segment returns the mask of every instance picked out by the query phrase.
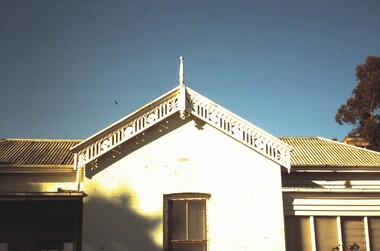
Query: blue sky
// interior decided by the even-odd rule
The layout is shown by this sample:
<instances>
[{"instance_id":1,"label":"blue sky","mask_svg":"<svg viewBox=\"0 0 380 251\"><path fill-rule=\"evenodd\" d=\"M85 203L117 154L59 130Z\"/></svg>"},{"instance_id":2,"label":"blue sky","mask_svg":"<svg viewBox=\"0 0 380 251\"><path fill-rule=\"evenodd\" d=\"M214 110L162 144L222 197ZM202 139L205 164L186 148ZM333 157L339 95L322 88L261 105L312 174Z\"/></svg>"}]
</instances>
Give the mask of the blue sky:
<instances>
[{"instance_id":1,"label":"blue sky","mask_svg":"<svg viewBox=\"0 0 380 251\"><path fill-rule=\"evenodd\" d=\"M240 116L276 136L316 136L343 139L351 127L337 125L333 119L340 105L344 103L357 83L355 77L355 67L364 62L368 55L380 56L380 0L330 0L318 1L292 0L209 1L205 0L147 1L109 1L1 0L0 8L0 138L46 138L79 139L86 138L177 86L178 78L179 56L185 56L185 81L188 86Z\"/></svg>"}]
</instances>

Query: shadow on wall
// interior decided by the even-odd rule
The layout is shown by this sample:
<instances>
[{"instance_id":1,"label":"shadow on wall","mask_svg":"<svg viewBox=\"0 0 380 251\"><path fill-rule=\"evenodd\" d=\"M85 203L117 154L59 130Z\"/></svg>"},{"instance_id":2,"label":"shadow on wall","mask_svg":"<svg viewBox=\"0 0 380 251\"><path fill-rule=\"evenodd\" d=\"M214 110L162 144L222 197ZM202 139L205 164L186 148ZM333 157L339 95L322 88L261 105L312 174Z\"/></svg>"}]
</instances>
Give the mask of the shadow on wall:
<instances>
[{"instance_id":1,"label":"shadow on wall","mask_svg":"<svg viewBox=\"0 0 380 251\"><path fill-rule=\"evenodd\" d=\"M157 246L153 241L150 233L163 222L160 217L153 217L149 218L136 214L131 207L131 199L126 195L123 196L113 197L112 201L96 197L88 198L85 206L89 209L85 213L84 218L89 217L96 220L89 222L83 237L82 250L86 251L97 250L108 250L133 251L138 250L161 251L162 247Z\"/></svg>"},{"instance_id":2,"label":"shadow on wall","mask_svg":"<svg viewBox=\"0 0 380 251\"><path fill-rule=\"evenodd\" d=\"M114 163L137 150L160 138L193 120L195 123L195 127L199 130L203 130L205 122L197 118L193 117L182 120L177 114L173 114L171 118L156 125L137 135L121 145L113 149L107 153L97 159L86 165L86 171L85 176L90 179L98 173L102 171ZM173 145L174 146L166 146L175 148L177 146Z\"/></svg>"},{"instance_id":3,"label":"shadow on wall","mask_svg":"<svg viewBox=\"0 0 380 251\"><path fill-rule=\"evenodd\" d=\"M109 193L102 197L96 193L96 188L90 192L84 202L83 225L83 233L82 250L86 251L97 250L107 250L134 251L138 250L159 251L163 249L161 244L156 244L153 238L154 231L160 231L161 238L158 242L162 242L163 237L162 228L162 215L154 216L144 216L138 213L133 206L135 195L126 187L120 187L123 191L122 196L119 190L118 195L113 196ZM86 178L91 179L99 173L103 171L113 164L132 153L192 121L194 121L195 126L198 130L202 130L205 123L197 118L193 117L183 120L176 114L171 117L137 135L121 145L113 149L96 160L86 165L85 172ZM176 148L176 145L169 145L165 148Z\"/></svg>"}]
</instances>

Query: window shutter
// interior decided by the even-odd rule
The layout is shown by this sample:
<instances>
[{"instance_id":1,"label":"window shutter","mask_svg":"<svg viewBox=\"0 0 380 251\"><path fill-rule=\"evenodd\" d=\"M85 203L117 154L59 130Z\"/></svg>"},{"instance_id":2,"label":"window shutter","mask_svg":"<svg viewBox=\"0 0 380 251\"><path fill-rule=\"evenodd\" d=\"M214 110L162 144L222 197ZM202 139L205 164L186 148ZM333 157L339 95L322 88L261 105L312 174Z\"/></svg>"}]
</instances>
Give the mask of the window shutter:
<instances>
[{"instance_id":1,"label":"window shutter","mask_svg":"<svg viewBox=\"0 0 380 251\"><path fill-rule=\"evenodd\" d=\"M334 247L338 246L339 242L338 237L337 218L335 217L314 217L315 227L315 234L317 250L330 250Z\"/></svg>"},{"instance_id":2,"label":"window shutter","mask_svg":"<svg viewBox=\"0 0 380 251\"><path fill-rule=\"evenodd\" d=\"M345 217L342 222L343 236L343 242L345 247L354 243L358 244L360 246L360 250L366 250L366 243L365 234L364 223L363 218L353 217Z\"/></svg>"},{"instance_id":3,"label":"window shutter","mask_svg":"<svg viewBox=\"0 0 380 251\"><path fill-rule=\"evenodd\" d=\"M170 204L172 204L171 226L171 238L175 240L186 240L186 202L184 201L174 201Z\"/></svg>"},{"instance_id":4,"label":"window shutter","mask_svg":"<svg viewBox=\"0 0 380 251\"><path fill-rule=\"evenodd\" d=\"M205 232L205 225L206 221L205 216L205 202L203 201L189 201L188 204L188 239L195 240L204 240L206 239Z\"/></svg>"},{"instance_id":5,"label":"window shutter","mask_svg":"<svg viewBox=\"0 0 380 251\"><path fill-rule=\"evenodd\" d=\"M312 250L311 242L310 223L309 217L299 217L287 216L285 219L285 229L287 250L308 251Z\"/></svg>"},{"instance_id":6,"label":"window shutter","mask_svg":"<svg viewBox=\"0 0 380 251\"><path fill-rule=\"evenodd\" d=\"M369 222L369 233L370 231L369 237L370 235L371 250L380 250L380 218L378 217L370 217L372 218L368 218Z\"/></svg>"}]
</instances>

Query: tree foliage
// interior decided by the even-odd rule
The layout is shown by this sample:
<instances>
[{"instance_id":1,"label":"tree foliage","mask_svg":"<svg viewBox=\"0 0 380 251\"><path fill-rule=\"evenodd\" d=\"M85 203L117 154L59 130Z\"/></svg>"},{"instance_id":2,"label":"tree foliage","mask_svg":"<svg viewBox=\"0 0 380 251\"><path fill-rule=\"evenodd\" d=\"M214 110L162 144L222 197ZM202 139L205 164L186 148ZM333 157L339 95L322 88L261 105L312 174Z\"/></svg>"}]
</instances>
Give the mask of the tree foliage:
<instances>
[{"instance_id":1,"label":"tree foliage","mask_svg":"<svg viewBox=\"0 0 380 251\"><path fill-rule=\"evenodd\" d=\"M346 103L341 106L338 110L335 117L336 122L341 125L346 124L355 126L354 127L348 136L356 136L361 137L369 141L369 149L380 151L380 57L370 56L366 59L365 63L356 67L356 78L358 82L357 86L353 89L351 97L347 99Z\"/></svg>"}]
</instances>

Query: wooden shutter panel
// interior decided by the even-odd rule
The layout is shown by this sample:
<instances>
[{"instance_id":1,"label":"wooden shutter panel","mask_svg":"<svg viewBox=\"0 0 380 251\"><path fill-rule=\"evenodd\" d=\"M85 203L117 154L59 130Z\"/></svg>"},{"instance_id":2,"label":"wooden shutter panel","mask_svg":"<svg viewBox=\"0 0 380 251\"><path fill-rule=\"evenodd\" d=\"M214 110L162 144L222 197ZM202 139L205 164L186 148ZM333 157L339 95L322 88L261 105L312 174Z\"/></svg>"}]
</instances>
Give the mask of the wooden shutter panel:
<instances>
[{"instance_id":1,"label":"wooden shutter panel","mask_svg":"<svg viewBox=\"0 0 380 251\"><path fill-rule=\"evenodd\" d=\"M342 221L342 230L344 247L348 247L346 246L351 245L356 242L360 247L359 251L360 250L366 250L366 243L365 234L364 223L363 218L359 217L344 217Z\"/></svg>"},{"instance_id":2,"label":"wooden shutter panel","mask_svg":"<svg viewBox=\"0 0 380 251\"><path fill-rule=\"evenodd\" d=\"M378 217L370 217L369 219L368 217L369 225L369 234L370 238L371 250L380 250L380 218Z\"/></svg>"},{"instance_id":3,"label":"wooden shutter panel","mask_svg":"<svg viewBox=\"0 0 380 251\"><path fill-rule=\"evenodd\" d=\"M310 217L288 216L285 219L285 224L286 244L287 250L293 251L297 250L298 251L312 251L311 241L310 222Z\"/></svg>"},{"instance_id":4,"label":"wooden shutter panel","mask_svg":"<svg viewBox=\"0 0 380 251\"><path fill-rule=\"evenodd\" d=\"M338 237L337 218L335 217L314 217L315 231L316 244L317 250L327 250L329 251L334 247L338 246L339 242Z\"/></svg>"},{"instance_id":5,"label":"wooden shutter panel","mask_svg":"<svg viewBox=\"0 0 380 251\"><path fill-rule=\"evenodd\" d=\"M189 201L188 204L188 239L191 240L204 240L206 239L205 230L206 217L205 216L205 201Z\"/></svg>"},{"instance_id":6,"label":"wooden shutter panel","mask_svg":"<svg viewBox=\"0 0 380 251\"><path fill-rule=\"evenodd\" d=\"M206 224L206 200L172 200L169 205L170 223L170 227L171 241L169 245L172 251L207 251Z\"/></svg>"},{"instance_id":7,"label":"wooden shutter panel","mask_svg":"<svg viewBox=\"0 0 380 251\"><path fill-rule=\"evenodd\" d=\"M171 206L171 239L178 240L186 240L186 202L184 201L172 201Z\"/></svg>"}]
</instances>

